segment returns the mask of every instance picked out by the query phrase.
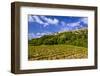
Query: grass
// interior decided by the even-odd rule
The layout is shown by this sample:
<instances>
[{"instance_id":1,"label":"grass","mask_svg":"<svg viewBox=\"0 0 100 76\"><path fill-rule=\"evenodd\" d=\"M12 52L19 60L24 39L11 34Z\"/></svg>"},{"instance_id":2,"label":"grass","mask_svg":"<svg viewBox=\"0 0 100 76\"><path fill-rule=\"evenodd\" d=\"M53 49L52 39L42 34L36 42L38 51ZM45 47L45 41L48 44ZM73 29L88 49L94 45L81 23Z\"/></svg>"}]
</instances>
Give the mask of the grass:
<instances>
[{"instance_id":1,"label":"grass","mask_svg":"<svg viewBox=\"0 0 100 76\"><path fill-rule=\"evenodd\" d=\"M69 45L42 45L38 46L29 46L28 49L28 59L31 60L49 60L64 59L80 59L87 58L88 57L88 53L87 48L75 46Z\"/></svg>"}]
</instances>

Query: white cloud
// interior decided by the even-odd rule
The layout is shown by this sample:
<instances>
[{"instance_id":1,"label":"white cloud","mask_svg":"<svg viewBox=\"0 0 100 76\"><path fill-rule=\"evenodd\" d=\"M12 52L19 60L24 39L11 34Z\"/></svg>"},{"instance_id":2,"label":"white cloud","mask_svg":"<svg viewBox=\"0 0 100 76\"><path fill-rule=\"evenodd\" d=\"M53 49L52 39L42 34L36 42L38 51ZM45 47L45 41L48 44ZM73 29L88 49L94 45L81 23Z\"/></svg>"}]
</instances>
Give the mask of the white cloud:
<instances>
[{"instance_id":1,"label":"white cloud","mask_svg":"<svg viewBox=\"0 0 100 76\"><path fill-rule=\"evenodd\" d=\"M28 39L31 40L32 38L36 38L35 34L33 33L29 33L28 35Z\"/></svg>"},{"instance_id":2,"label":"white cloud","mask_svg":"<svg viewBox=\"0 0 100 76\"><path fill-rule=\"evenodd\" d=\"M61 23L63 27L64 26L66 27L69 26L71 27L80 26L80 21L72 23L66 23L62 21Z\"/></svg>"},{"instance_id":3,"label":"white cloud","mask_svg":"<svg viewBox=\"0 0 100 76\"><path fill-rule=\"evenodd\" d=\"M33 15L29 16L29 17L28 21L31 22L36 22L43 25L45 27L51 25L49 24L57 25L59 21L58 19L54 18L55 19L48 18L45 16L31 16Z\"/></svg>"},{"instance_id":4,"label":"white cloud","mask_svg":"<svg viewBox=\"0 0 100 76\"><path fill-rule=\"evenodd\" d=\"M28 19L29 22L33 22L33 20L32 16L29 16Z\"/></svg>"},{"instance_id":5,"label":"white cloud","mask_svg":"<svg viewBox=\"0 0 100 76\"><path fill-rule=\"evenodd\" d=\"M43 33L45 32L41 33L37 32L39 33L29 33L28 36L29 41L30 40L34 38L39 38L44 35L47 35L47 33Z\"/></svg>"},{"instance_id":6,"label":"white cloud","mask_svg":"<svg viewBox=\"0 0 100 76\"><path fill-rule=\"evenodd\" d=\"M44 22L38 17L40 16L32 16L32 17L34 21L32 22L36 22L40 24L44 24Z\"/></svg>"},{"instance_id":7,"label":"white cloud","mask_svg":"<svg viewBox=\"0 0 100 76\"><path fill-rule=\"evenodd\" d=\"M44 23L43 27L44 26L45 27L49 25L49 23Z\"/></svg>"},{"instance_id":8,"label":"white cloud","mask_svg":"<svg viewBox=\"0 0 100 76\"><path fill-rule=\"evenodd\" d=\"M82 18L78 21L73 23L66 23L62 21L61 23L63 26L67 26L65 25L75 27L76 26L80 26L80 23L83 22L84 24L88 24L88 18Z\"/></svg>"},{"instance_id":9,"label":"white cloud","mask_svg":"<svg viewBox=\"0 0 100 76\"><path fill-rule=\"evenodd\" d=\"M56 24L54 25L58 24L59 20L55 18L54 19L48 18L44 16L41 16L41 18L49 24Z\"/></svg>"},{"instance_id":10,"label":"white cloud","mask_svg":"<svg viewBox=\"0 0 100 76\"><path fill-rule=\"evenodd\" d=\"M61 25L64 26L68 25L63 21L61 21Z\"/></svg>"},{"instance_id":11,"label":"white cloud","mask_svg":"<svg viewBox=\"0 0 100 76\"><path fill-rule=\"evenodd\" d=\"M36 33L29 33L28 36L29 41L30 40L34 38L40 38L41 36L53 34L50 32L38 32Z\"/></svg>"},{"instance_id":12,"label":"white cloud","mask_svg":"<svg viewBox=\"0 0 100 76\"><path fill-rule=\"evenodd\" d=\"M35 36L38 36L49 35L53 33L49 32L40 32L42 33L39 32L35 34L37 35Z\"/></svg>"},{"instance_id":13,"label":"white cloud","mask_svg":"<svg viewBox=\"0 0 100 76\"><path fill-rule=\"evenodd\" d=\"M86 23L84 24L88 24L88 18L81 18L81 22Z\"/></svg>"},{"instance_id":14,"label":"white cloud","mask_svg":"<svg viewBox=\"0 0 100 76\"><path fill-rule=\"evenodd\" d=\"M76 22L72 23L68 23L67 26L73 26L71 27L80 26L80 22Z\"/></svg>"},{"instance_id":15,"label":"white cloud","mask_svg":"<svg viewBox=\"0 0 100 76\"><path fill-rule=\"evenodd\" d=\"M79 21L71 23L67 23L62 21L61 23L63 27L60 29L60 32L68 31L74 29L72 28L77 28L75 29L79 28L76 26L80 26L78 27L82 26L80 24L81 21Z\"/></svg>"},{"instance_id":16,"label":"white cloud","mask_svg":"<svg viewBox=\"0 0 100 76\"><path fill-rule=\"evenodd\" d=\"M36 35L41 35L41 33L36 33Z\"/></svg>"},{"instance_id":17,"label":"white cloud","mask_svg":"<svg viewBox=\"0 0 100 76\"><path fill-rule=\"evenodd\" d=\"M41 36L46 35L46 33L41 33Z\"/></svg>"},{"instance_id":18,"label":"white cloud","mask_svg":"<svg viewBox=\"0 0 100 76\"><path fill-rule=\"evenodd\" d=\"M36 33L37 36L42 36L46 34L47 33Z\"/></svg>"},{"instance_id":19,"label":"white cloud","mask_svg":"<svg viewBox=\"0 0 100 76\"><path fill-rule=\"evenodd\" d=\"M29 16L29 20L28 18L29 22L36 22L40 24L43 24L44 28L45 27L51 24L56 25L59 23L59 20L55 18L54 19L50 18L48 18L45 16L31 16L33 15ZM75 26L79 25L80 22L82 22L86 24L88 24L88 18L81 18L78 22L72 23L70 23L71 26ZM66 25L66 23L62 21L61 23L62 25ZM68 23L67 25L69 25Z\"/></svg>"}]
</instances>

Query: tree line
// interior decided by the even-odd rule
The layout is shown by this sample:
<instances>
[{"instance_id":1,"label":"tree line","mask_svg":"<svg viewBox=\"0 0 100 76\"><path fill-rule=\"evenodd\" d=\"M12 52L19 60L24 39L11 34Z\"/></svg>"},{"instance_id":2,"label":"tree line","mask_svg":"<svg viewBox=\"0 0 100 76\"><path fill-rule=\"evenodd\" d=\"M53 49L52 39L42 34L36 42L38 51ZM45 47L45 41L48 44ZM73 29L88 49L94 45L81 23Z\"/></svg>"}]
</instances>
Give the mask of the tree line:
<instances>
[{"instance_id":1,"label":"tree line","mask_svg":"<svg viewBox=\"0 0 100 76\"><path fill-rule=\"evenodd\" d=\"M44 45L56 45L63 44L72 45L84 47L88 47L88 39L87 41L88 37L88 30L86 29L82 30L80 30L65 32L59 33L56 35L45 35L39 38L35 38L31 40L28 40L29 45L35 45L33 46Z\"/></svg>"}]
</instances>

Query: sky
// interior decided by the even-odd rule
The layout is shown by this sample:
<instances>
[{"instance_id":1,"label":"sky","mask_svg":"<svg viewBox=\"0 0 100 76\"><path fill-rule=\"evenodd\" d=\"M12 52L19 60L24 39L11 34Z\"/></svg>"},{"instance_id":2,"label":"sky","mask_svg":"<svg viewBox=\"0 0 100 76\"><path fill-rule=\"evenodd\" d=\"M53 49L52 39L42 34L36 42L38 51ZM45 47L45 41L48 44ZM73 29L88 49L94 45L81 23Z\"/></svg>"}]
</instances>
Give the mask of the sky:
<instances>
[{"instance_id":1,"label":"sky","mask_svg":"<svg viewBox=\"0 0 100 76\"><path fill-rule=\"evenodd\" d=\"M76 30L84 28L87 28L88 26L88 17L82 17L68 16L52 16L38 15L28 15L28 38L29 40L33 38L38 38L42 36L52 34L58 32L62 32L67 31Z\"/></svg>"}]
</instances>

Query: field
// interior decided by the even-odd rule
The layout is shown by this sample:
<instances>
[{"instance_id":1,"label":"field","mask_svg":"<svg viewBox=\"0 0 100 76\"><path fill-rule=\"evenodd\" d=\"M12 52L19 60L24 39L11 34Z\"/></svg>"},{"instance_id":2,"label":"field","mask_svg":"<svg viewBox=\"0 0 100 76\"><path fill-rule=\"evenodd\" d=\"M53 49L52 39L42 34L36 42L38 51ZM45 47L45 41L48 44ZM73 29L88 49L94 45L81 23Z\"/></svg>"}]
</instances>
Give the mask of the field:
<instances>
[{"instance_id":1,"label":"field","mask_svg":"<svg viewBox=\"0 0 100 76\"><path fill-rule=\"evenodd\" d=\"M83 47L76 46L72 45L68 45L62 44L60 45L45 45L31 46L29 44L28 49L28 59L31 60L49 60L64 59L83 59L88 57L88 52L87 48Z\"/></svg>"}]
</instances>

